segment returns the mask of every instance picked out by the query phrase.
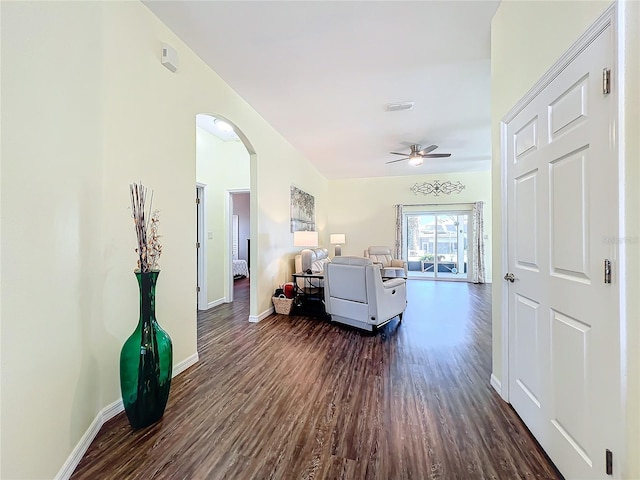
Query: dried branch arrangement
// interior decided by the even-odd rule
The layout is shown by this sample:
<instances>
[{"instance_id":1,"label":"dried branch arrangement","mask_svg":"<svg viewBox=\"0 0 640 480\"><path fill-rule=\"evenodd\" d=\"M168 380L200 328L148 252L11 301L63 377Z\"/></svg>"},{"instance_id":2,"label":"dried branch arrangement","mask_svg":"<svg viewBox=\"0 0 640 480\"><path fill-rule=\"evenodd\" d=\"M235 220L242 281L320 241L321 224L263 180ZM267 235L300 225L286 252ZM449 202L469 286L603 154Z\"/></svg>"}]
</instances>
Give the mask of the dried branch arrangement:
<instances>
[{"instance_id":1,"label":"dried branch arrangement","mask_svg":"<svg viewBox=\"0 0 640 480\"><path fill-rule=\"evenodd\" d=\"M158 262L162 252L162 246L160 243L160 235L158 234L159 216L159 210L152 211L153 193L152 191L149 203L149 207L145 217L145 210L147 198L147 188L140 184L132 183L130 189L132 212L137 238L138 246L135 250L138 255L138 264L137 269L142 272L150 272L158 269Z\"/></svg>"}]
</instances>

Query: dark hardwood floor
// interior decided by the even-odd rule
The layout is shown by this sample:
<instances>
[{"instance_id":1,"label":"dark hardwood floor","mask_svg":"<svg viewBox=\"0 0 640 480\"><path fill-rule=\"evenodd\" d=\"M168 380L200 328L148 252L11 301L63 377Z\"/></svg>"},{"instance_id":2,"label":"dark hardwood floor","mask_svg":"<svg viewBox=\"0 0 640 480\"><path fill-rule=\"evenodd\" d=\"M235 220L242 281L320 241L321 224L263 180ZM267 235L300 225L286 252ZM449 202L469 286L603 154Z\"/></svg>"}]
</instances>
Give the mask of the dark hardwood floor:
<instances>
[{"instance_id":1,"label":"dark hardwood floor","mask_svg":"<svg viewBox=\"0 0 640 480\"><path fill-rule=\"evenodd\" d=\"M236 282L236 302L217 307L198 316L199 363L174 379L166 413L159 423L137 432L129 427L124 412L105 424L73 475L73 479L553 479L561 478L512 409L501 400L489 384L491 369L490 285L410 280L408 289L409 305L401 324L395 319L373 335L312 318L274 315L257 324L248 324L248 279Z\"/></svg>"}]
</instances>

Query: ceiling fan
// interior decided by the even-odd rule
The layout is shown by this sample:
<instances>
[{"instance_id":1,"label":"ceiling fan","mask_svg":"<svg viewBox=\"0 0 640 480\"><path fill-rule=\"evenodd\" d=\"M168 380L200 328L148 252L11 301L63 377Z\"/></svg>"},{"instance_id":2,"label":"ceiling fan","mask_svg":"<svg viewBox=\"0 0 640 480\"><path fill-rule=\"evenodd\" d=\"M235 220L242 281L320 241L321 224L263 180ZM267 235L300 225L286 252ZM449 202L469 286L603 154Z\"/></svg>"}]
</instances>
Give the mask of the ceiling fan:
<instances>
[{"instance_id":1,"label":"ceiling fan","mask_svg":"<svg viewBox=\"0 0 640 480\"><path fill-rule=\"evenodd\" d=\"M411 151L409 154L396 152L389 152L392 154L401 155L406 157L404 158L390 161L385 163L394 163L405 160L409 160L409 164L416 166L423 164L423 158L437 158L450 157L451 155L450 153L440 154L431 154L431 152L439 147L436 145L432 145L423 149L422 150L419 144L410 145Z\"/></svg>"}]
</instances>

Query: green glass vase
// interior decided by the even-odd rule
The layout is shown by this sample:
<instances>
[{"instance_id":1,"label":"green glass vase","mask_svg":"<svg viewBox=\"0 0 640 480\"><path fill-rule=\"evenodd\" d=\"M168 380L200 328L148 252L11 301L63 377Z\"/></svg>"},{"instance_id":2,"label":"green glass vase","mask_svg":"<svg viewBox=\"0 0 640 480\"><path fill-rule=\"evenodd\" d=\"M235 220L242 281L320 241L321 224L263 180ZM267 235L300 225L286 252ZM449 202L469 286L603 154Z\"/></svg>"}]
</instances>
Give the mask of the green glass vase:
<instances>
[{"instance_id":1,"label":"green glass vase","mask_svg":"<svg viewBox=\"0 0 640 480\"><path fill-rule=\"evenodd\" d=\"M132 427L136 429L148 426L159 420L163 415L168 398L172 375L172 342L168 334L158 325L155 315L155 291L159 270L150 272L136 272L140 297L140 315L137 327L123 345L120 357L120 385L125 412Z\"/></svg>"}]
</instances>

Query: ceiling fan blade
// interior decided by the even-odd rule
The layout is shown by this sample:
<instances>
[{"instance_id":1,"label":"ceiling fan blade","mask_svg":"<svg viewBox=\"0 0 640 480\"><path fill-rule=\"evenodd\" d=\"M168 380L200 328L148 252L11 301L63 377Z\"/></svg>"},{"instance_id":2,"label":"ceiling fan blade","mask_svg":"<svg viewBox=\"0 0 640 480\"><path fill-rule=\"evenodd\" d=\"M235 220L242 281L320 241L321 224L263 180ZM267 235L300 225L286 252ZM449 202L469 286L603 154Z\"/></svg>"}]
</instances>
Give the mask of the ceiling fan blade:
<instances>
[{"instance_id":1,"label":"ceiling fan blade","mask_svg":"<svg viewBox=\"0 0 640 480\"><path fill-rule=\"evenodd\" d=\"M449 153L445 154L432 154L422 155L423 158L438 158L449 157L452 155Z\"/></svg>"},{"instance_id":2,"label":"ceiling fan blade","mask_svg":"<svg viewBox=\"0 0 640 480\"><path fill-rule=\"evenodd\" d=\"M416 153L420 154L418 155L423 155L428 153L438 148L438 146L436 145L432 145L430 146L425 148Z\"/></svg>"},{"instance_id":3,"label":"ceiling fan blade","mask_svg":"<svg viewBox=\"0 0 640 480\"><path fill-rule=\"evenodd\" d=\"M406 156L409 154L405 153L393 152L389 152L390 154L394 154L399 155Z\"/></svg>"},{"instance_id":4,"label":"ceiling fan blade","mask_svg":"<svg viewBox=\"0 0 640 480\"><path fill-rule=\"evenodd\" d=\"M400 159L399 159L386 162L385 162L386 164L399 162L402 161L407 160L410 158L408 157Z\"/></svg>"}]
</instances>

